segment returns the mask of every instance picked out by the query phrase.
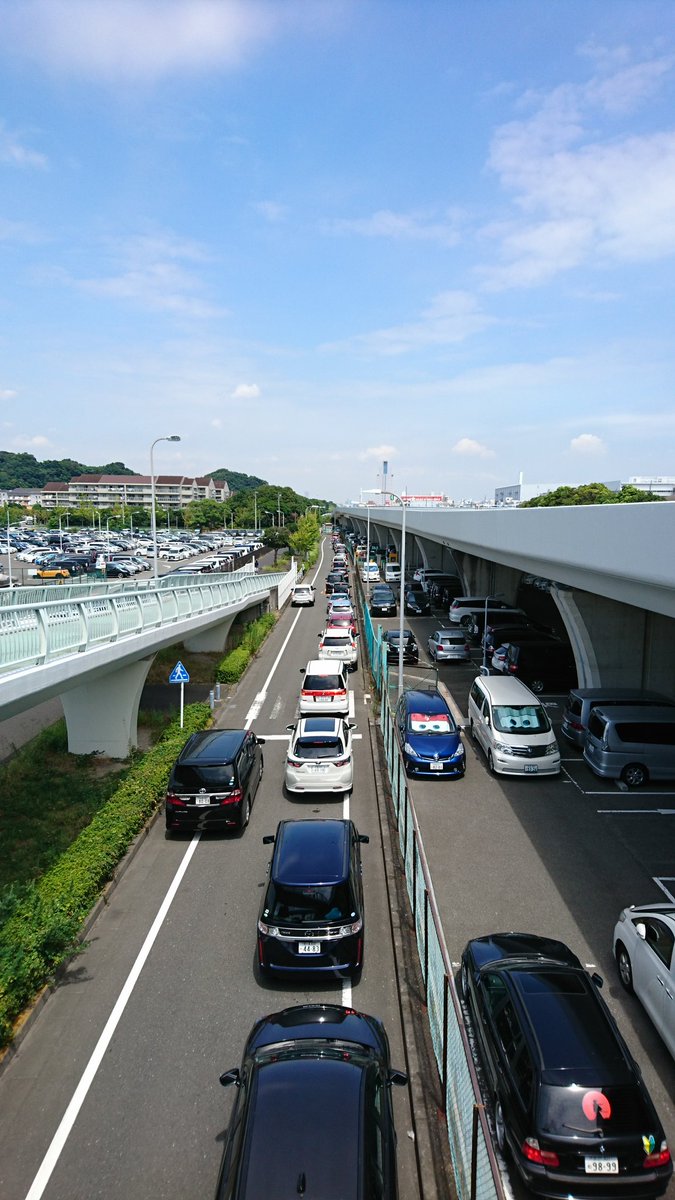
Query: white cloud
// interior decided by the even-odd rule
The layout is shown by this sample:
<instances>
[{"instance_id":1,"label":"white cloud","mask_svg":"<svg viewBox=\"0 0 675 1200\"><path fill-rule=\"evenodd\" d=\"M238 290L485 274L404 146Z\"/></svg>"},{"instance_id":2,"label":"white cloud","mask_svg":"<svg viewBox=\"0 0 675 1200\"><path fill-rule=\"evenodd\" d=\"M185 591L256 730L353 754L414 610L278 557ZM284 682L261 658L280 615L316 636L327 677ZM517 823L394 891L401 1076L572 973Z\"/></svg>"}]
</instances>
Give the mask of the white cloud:
<instances>
[{"instance_id":1,"label":"white cloud","mask_svg":"<svg viewBox=\"0 0 675 1200\"><path fill-rule=\"evenodd\" d=\"M16 397L18 393L14 390L10 389L0 389L0 400L10 400Z\"/></svg>"},{"instance_id":2,"label":"white cloud","mask_svg":"<svg viewBox=\"0 0 675 1200\"><path fill-rule=\"evenodd\" d=\"M8 130L4 122L0 120L0 162L19 167L45 168L48 164L45 156L29 149L22 145L17 135Z\"/></svg>"},{"instance_id":3,"label":"white cloud","mask_svg":"<svg viewBox=\"0 0 675 1200\"><path fill-rule=\"evenodd\" d=\"M22 449L44 448L50 445L50 441L46 436L40 435L34 435L32 436L19 436L13 439L12 444L16 447Z\"/></svg>"},{"instance_id":4,"label":"white cloud","mask_svg":"<svg viewBox=\"0 0 675 1200\"><path fill-rule=\"evenodd\" d=\"M360 452L358 455L359 460L366 461L371 459L379 461L387 461L395 456L399 453L396 447L389 445L381 445L368 448Z\"/></svg>"},{"instance_id":5,"label":"white cloud","mask_svg":"<svg viewBox=\"0 0 675 1200\"><path fill-rule=\"evenodd\" d=\"M452 448L451 452L459 456L487 459L496 457L495 452L484 445L472 439L466 437L459 440Z\"/></svg>"},{"instance_id":6,"label":"white cloud","mask_svg":"<svg viewBox=\"0 0 675 1200\"><path fill-rule=\"evenodd\" d=\"M309 13L298 3L275 4L265 0L84 0L22 0L21 4L5 0L3 15L3 40L7 48L61 73L74 73L98 80L155 79L172 73L234 68L285 28L302 23L311 29L332 18L328 3L313 3Z\"/></svg>"},{"instance_id":7,"label":"white cloud","mask_svg":"<svg viewBox=\"0 0 675 1200\"><path fill-rule=\"evenodd\" d=\"M570 449L576 454L587 456L596 456L604 454L606 451L605 443L596 435L586 433L573 438L570 443Z\"/></svg>"},{"instance_id":8,"label":"white cloud","mask_svg":"<svg viewBox=\"0 0 675 1200\"><path fill-rule=\"evenodd\" d=\"M275 201L268 200L257 202L254 206L257 212L266 220L272 224L281 223L286 219L288 211L287 207Z\"/></svg>"},{"instance_id":9,"label":"white cloud","mask_svg":"<svg viewBox=\"0 0 675 1200\"><path fill-rule=\"evenodd\" d=\"M457 212L451 211L444 215L445 219L440 220L428 213L396 213L389 210L380 210L368 217L349 219L342 218L323 221L322 228L325 233L341 235L354 234L366 237L377 237L395 240L432 241L448 246L456 245L460 237L457 227L459 216Z\"/></svg>"},{"instance_id":10,"label":"white cloud","mask_svg":"<svg viewBox=\"0 0 675 1200\"><path fill-rule=\"evenodd\" d=\"M261 394L261 390L259 386L255 384L238 384L230 394L230 398L236 400L246 400L258 398Z\"/></svg>"},{"instance_id":11,"label":"white cloud","mask_svg":"<svg viewBox=\"0 0 675 1200\"><path fill-rule=\"evenodd\" d=\"M468 292L451 291L438 294L422 313L419 320L406 325L395 326L356 336L343 342L322 346L322 350L342 350L349 348L376 355L393 356L437 346L457 344L488 327L495 321L480 310L476 298Z\"/></svg>"},{"instance_id":12,"label":"white cloud","mask_svg":"<svg viewBox=\"0 0 675 1200\"><path fill-rule=\"evenodd\" d=\"M597 110L613 115L633 108L656 88L672 66L671 60L663 58L621 70L606 78L597 77L584 85L559 87L543 98L526 96L525 103L538 106L530 117L505 124L496 132L488 163L512 197L518 214L511 221L485 227L482 235L497 242L501 263L481 271L487 289L532 286L588 261L602 266L617 262L650 261L675 253L675 131L671 129L633 136L617 135L611 123L604 140L597 134ZM593 138L587 135L586 126L593 129Z\"/></svg>"}]
</instances>

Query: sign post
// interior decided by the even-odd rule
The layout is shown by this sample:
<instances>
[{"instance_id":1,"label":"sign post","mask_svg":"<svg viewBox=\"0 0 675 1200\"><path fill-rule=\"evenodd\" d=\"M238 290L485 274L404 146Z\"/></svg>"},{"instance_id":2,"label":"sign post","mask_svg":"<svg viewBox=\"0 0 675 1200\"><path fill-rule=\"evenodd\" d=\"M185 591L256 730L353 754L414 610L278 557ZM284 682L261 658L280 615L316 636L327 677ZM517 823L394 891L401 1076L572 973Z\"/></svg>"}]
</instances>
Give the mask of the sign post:
<instances>
[{"instance_id":1,"label":"sign post","mask_svg":"<svg viewBox=\"0 0 675 1200\"><path fill-rule=\"evenodd\" d=\"M184 725L184 687L185 683L189 682L189 675L181 661L179 660L171 673L169 677L169 683L180 683L180 728L182 729Z\"/></svg>"}]
</instances>

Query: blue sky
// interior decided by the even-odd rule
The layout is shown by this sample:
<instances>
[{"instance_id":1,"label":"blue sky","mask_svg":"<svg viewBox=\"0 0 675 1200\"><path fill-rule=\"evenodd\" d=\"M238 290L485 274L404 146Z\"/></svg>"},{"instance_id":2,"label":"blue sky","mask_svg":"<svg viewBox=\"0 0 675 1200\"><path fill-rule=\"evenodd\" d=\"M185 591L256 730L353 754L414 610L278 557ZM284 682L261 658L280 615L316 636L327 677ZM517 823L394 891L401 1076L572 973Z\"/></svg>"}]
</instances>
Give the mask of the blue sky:
<instances>
[{"instance_id":1,"label":"blue sky","mask_svg":"<svg viewBox=\"0 0 675 1200\"><path fill-rule=\"evenodd\" d=\"M394 490L482 499L523 474L527 482L558 484L675 473L675 95L675 7L672 0L82 0L0 0L0 448L91 463L121 460L140 473L149 471L149 445L158 436L178 432L183 441L155 448L156 470L199 475L224 466L341 502L376 484L385 458Z\"/></svg>"}]
</instances>

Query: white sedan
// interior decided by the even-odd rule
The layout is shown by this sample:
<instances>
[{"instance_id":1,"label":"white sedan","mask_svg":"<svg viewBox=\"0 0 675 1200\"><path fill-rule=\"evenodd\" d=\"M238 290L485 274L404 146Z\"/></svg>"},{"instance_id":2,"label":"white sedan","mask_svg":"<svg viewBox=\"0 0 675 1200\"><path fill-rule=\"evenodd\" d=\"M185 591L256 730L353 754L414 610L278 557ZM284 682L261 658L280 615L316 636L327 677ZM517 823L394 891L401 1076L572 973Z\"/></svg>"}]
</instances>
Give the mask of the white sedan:
<instances>
[{"instance_id":1,"label":"white sedan","mask_svg":"<svg viewBox=\"0 0 675 1200\"><path fill-rule=\"evenodd\" d=\"M289 792L331 792L343 794L351 790L353 781L352 740L351 731L357 727L342 717L321 716L301 718L296 725L289 725L290 737L285 770L285 785Z\"/></svg>"},{"instance_id":2,"label":"white sedan","mask_svg":"<svg viewBox=\"0 0 675 1200\"><path fill-rule=\"evenodd\" d=\"M671 1054L675 1059L675 903L632 906L623 910L615 927L613 939L614 951L621 982L625 989L639 998Z\"/></svg>"}]
</instances>

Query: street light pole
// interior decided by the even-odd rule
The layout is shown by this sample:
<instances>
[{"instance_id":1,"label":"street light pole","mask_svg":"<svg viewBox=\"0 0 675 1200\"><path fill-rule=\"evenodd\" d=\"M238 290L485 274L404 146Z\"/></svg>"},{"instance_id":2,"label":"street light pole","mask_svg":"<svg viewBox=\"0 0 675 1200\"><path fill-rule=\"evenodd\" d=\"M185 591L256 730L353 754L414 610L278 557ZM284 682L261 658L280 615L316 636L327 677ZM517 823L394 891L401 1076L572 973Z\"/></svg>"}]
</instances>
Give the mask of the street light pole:
<instances>
[{"instance_id":1,"label":"street light pole","mask_svg":"<svg viewBox=\"0 0 675 1200\"><path fill-rule=\"evenodd\" d=\"M403 693L403 660L405 615L404 610L405 582L406 538L406 506L401 496L389 491L388 495L392 498L399 501L402 509L401 550L401 570L399 604L399 644L398 667L398 698ZM363 489L373 494L377 494L380 489Z\"/></svg>"},{"instance_id":2,"label":"street light pole","mask_svg":"<svg viewBox=\"0 0 675 1200\"><path fill-rule=\"evenodd\" d=\"M153 578L156 584L158 578L158 564L157 543L155 486L154 463L153 454L155 445L162 441L177 442L181 440L180 435L171 435L156 438L151 445L150 450L150 470L151 492L151 533L153 545Z\"/></svg>"}]
</instances>

